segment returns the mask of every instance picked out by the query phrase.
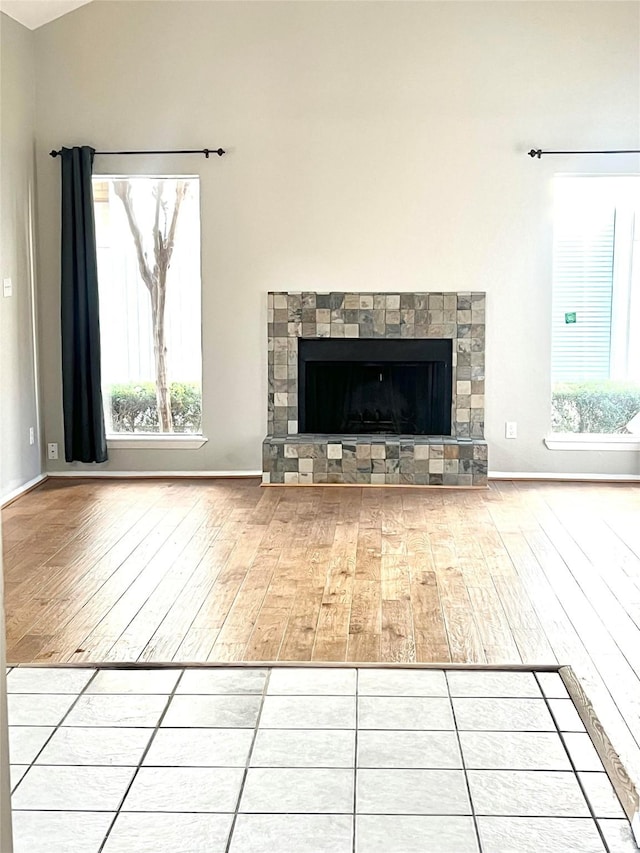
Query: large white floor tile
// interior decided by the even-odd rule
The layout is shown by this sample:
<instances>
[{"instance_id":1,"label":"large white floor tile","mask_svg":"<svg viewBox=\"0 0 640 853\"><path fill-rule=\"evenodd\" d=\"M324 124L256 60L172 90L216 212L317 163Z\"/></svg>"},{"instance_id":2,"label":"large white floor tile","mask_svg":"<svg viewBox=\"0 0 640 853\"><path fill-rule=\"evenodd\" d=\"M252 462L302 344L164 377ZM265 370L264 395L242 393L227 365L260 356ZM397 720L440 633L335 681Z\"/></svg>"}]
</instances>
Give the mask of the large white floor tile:
<instances>
[{"instance_id":1,"label":"large white floor tile","mask_svg":"<svg viewBox=\"0 0 640 853\"><path fill-rule=\"evenodd\" d=\"M596 750L588 734L579 732L564 732L563 738L576 770L579 771L588 771L603 772L604 768Z\"/></svg>"},{"instance_id":2,"label":"large white floor tile","mask_svg":"<svg viewBox=\"0 0 640 853\"><path fill-rule=\"evenodd\" d=\"M113 819L113 814L103 813L52 811L13 811L14 853L98 853L107 831Z\"/></svg>"},{"instance_id":3,"label":"large white floor tile","mask_svg":"<svg viewBox=\"0 0 640 853\"><path fill-rule=\"evenodd\" d=\"M156 734L144 761L144 766L225 767L245 767L253 739L254 733L252 729L224 729L220 728L180 729L161 728Z\"/></svg>"},{"instance_id":4,"label":"large white floor tile","mask_svg":"<svg viewBox=\"0 0 640 853\"><path fill-rule=\"evenodd\" d=\"M465 778L463 770L419 770L411 769L385 770L363 769L357 772L356 812L360 814L427 815L470 815L471 811Z\"/></svg>"},{"instance_id":5,"label":"large white floor tile","mask_svg":"<svg viewBox=\"0 0 640 853\"><path fill-rule=\"evenodd\" d=\"M107 693L120 694L168 694L172 692L181 673L181 669L153 669L149 670L137 669L129 670L103 670L98 673L86 690L86 694L103 694Z\"/></svg>"},{"instance_id":6,"label":"large white floor tile","mask_svg":"<svg viewBox=\"0 0 640 853\"><path fill-rule=\"evenodd\" d=\"M12 763L21 764L25 763L29 764L34 761L37 755L51 735L54 730L54 727L28 726L9 726L9 755Z\"/></svg>"},{"instance_id":7,"label":"large white floor tile","mask_svg":"<svg viewBox=\"0 0 640 853\"><path fill-rule=\"evenodd\" d=\"M477 671L447 671L447 678L451 697L524 698L541 698L541 692L533 673L527 672Z\"/></svg>"},{"instance_id":8,"label":"large white floor tile","mask_svg":"<svg viewBox=\"0 0 640 853\"><path fill-rule=\"evenodd\" d=\"M535 675L541 687L544 696L548 698L570 698L562 679L558 673L546 673L542 672Z\"/></svg>"},{"instance_id":9,"label":"large white floor tile","mask_svg":"<svg viewBox=\"0 0 640 853\"><path fill-rule=\"evenodd\" d=\"M573 702L569 699L549 699L549 705L559 730L563 732L584 732L585 728L581 720Z\"/></svg>"},{"instance_id":10,"label":"large white floor tile","mask_svg":"<svg viewBox=\"0 0 640 853\"><path fill-rule=\"evenodd\" d=\"M483 853L606 853L601 840L594 821L590 819L503 817L479 817L477 820Z\"/></svg>"},{"instance_id":11,"label":"large white floor tile","mask_svg":"<svg viewBox=\"0 0 640 853\"><path fill-rule=\"evenodd\" d=\"M571 771L571 766L565 749L559 735L552 732L489 732L463 731L459 733L466 768L474 769L548 770L562 770Z\"/></svg>"},{"instance_id":12,"label":"large white floor tile","mask_svg":"<svg viewBox=\"0 0 640 853\"><path fill-rule=\"evenodd\" d=\"M255 767L290 767L343 768L354 767L355 755L355 730L342 730L264 729L260 728L257 734L251 758L251 765Z\"/></svg>"},{"instance_id":13,"label":"large white floor tile","mask_svg":"<svg viewBox=\"0 0 640 853\"><path fill-rule=\"evenodd\" d=\"M151 728L105 728L64 726L58 729L37 759L37 765L91 765L136 766L140 761L153 732Z\"/></svg>"},{"instance_id":14,"label":"large white floor tile","mask_svg":"<svg viewBox=\"0 0 640 853\"><path fill-rule=\"evenodd\" d=\"M478 853L478 844L472 816L448 816L358 815L356 819L356 853L426 853L426 851L438 851L438 853Z\"/></svg>"},{"instance_id":15,"label":"large white floor tile","mask_svg":"<svg viewBox=\"0 0 640 853\"><path fill-rule=\"evenodd\" d=\"M414 697L385 697L361 696L358 700L358 726L362 729L423 730L452 730L454 726L451 704L448 698Z\"/></svg>"},{"instance_id":16,"label":"large white floor tile","mask_svg":"<svg viewBox=\"0 0 640 853\"><path fill-rule=\"evenodd\" d=\"M511 731L543 731L556 732L556 727L543 699L453 698L453 704L457 725L460 730Z\"/></svg>"},{"instance_id":17,"label":"large white floor tile","mask_svg":"<svg viewBox=\"0 0 640 853\"><path fill-rule=\"evenodd\" d=\"M409 696L446 697L448 693L444 672L440 670L397 669L363 669L359 671L358 682L358 695L389 696Z\"/></svg>"},{"instance_id":18,"label":"large white floor tile","mask_svg":"<svg viewBox=\"0 0 640 853\"><path fill-rule=\"evenodd\" d=\"M255 695L175 695L162 722L163 727L205 727L228 728L253 728L256 724L262 697Z\"/></svg>"},{"instance_id":19,"label":"large white floor tile","mask_svg":"<svg viewBox=\"0 0 640 853\"><path fill-rule=\"evenodd\" d=\"M351 696L266 696L260 721L260 728L347 729L354 729L356 721L356 698Z\"/></svg>"},{"instance_id":20,"label":"large white floor tile","mask_svg":"<svg viewBox=\"0 0 640 853\"><path fill-rule=\"evenodd\" d=\"M625 814L609 779L605 772L579 772L579 779L584 788L588 800L597 818L624 818Z\"/></svg>"},{"instance_id":21,"label":"large white floor tile","mask_svg":"<svg viewBox=\"0 0 640 853\"><path fill-rule=\"evenodd\" d=\"M180 694L262 694L266 682L267 670L263 669L241 668L236 669L223 667L212 669L198 668L185 671L176 692Z\"/></svg>"},{"instance_id":22,"label":"large white floor tile","mask_svg":"<svg viewBox=\"0 0 640 853\"><path fill-rule=\"evenodd\" d=\"M351 814L353 809L353 794L354 774L352 770L342 769L278 768L276 769L250 768L247 775L240 805L240 812L263 813L302 813Z\"/></svg>"},{"instance_id":23,"label":"large white floor tile","mask_svg":"<svg viewBox=\"0 0 640 853\"><path fill-rule=\"evenodd\" d=\"M324 815L306 814L302 815L258 814L240 814L237 820L230 848L230 853L265 853L269 851L276 853L352 853L352 826L353 818L349 815Z\"/></svg>"},{"instance_id":24,"label":"large white floor tile","mask_svg":"<svg viewBox=\"0 0 640 853\"><path fill-rule=\"evenodd\" d=\"M469 770L467 774L476 815L503 816L560 817L589 817L588 807L574 774L565 772L491 770L489 771Z\"/></svg>"},{"instance_id":25,"label":"large white floor tile","mask_svg":"<svg viewBox=\"0 0 640 853\"><path fill-rule=\"evenodd\" d=\"M443 731L427 732L419 731L361 730L358 734L358 767L367 768L410 768L433 769L454 769L463 767L458 743L458 738L455 732Z\"/></svg>"},{"instance_id":26,"label":"large white floor tile","mask_svg":"<svg viewBox=\"0 0 640 853\"><path fill-rule=\"evenodd\" d=\"M271 673L267 691L269 695L355 695L356 689L356 669L328 668L286 668L274 668Z\"/></svg>"},{"instance_id":27,"label":"large white floor tile","mask_svg":"<svg viewBox=\"0 0 640 853\"><path fill-rule=\"evenodd\" d=\"M233 816L229 814L140 813L120 813L110 833L103 853L225 853Z\"/></svg>"},{"instance_id":28,"label":"large white floor tile","mask_svg":"<svg viewBox=\"0 0 640 853\"><path fill-rule=\"evenodd\" d=\"M43 694L36 696L29 694L14 694L7 697L8 707L8 719L10 725L45 726L57 726L76 700L76 696L68 694Z\"/></svg>"},{"instance_id":29,"label":"large white floor tile","mask_svg":"<svg viewBox=\"0 0 640 853\"><path fill-rule=\"evenodd\" d=\"M110 767L88 767L42 766L36 765L31 768L17 789L12 799L13 809L75 811L115 811L119 806L134 773L134 768Z\"/></svg>"},{"instance_id":30,"label":"large white floor tile","mask_svg":"<svg viewBox=\"0 0 640 853\"><path fill-rule=\"evenodd\" d=\"M95 669L73 668L62 668L18 667L13 669L7 678L7 693L16 693L79 694L91 679L95 672Z\"/></svg>"},{"instance_id":31,"label":"large white floor tile","mask_svg":"<svg viewBox=\"0 0 640 853\"><path fill-rule=\"evenodd\" d=\"M167 697L155 695L82 695L64 722L64 726L71 726L90 727L94 726L107 727L152 727L156 726L167 703Z\"/></svg>"},{"instance_id":32,"label":"large white floor tile","mask_svg":"<svg viewBox=\"0 0 640 853\"><path fill-rule=\"evenodd\" d=\"M172 812L200 812L223 813L233 812L236 808L244 771L236 768L168 768L142 767L138 772L123 806L123 811L145 812L149 811Z\"/></svg>"}]
</instances>

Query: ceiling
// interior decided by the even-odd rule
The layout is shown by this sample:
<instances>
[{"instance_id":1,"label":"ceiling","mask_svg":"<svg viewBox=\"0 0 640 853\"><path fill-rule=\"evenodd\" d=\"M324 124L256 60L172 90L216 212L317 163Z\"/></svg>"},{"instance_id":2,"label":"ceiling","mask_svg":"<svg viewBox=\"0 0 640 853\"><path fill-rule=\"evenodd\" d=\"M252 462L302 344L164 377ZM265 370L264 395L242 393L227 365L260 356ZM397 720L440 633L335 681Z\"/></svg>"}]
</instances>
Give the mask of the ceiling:
<instances>
[{"instance_id":1,"label":"ceiling","mask_svg":"<svg viewBox=\"0 0 640 853\"><path fill-rule=\"evenodd\" d=\"M0 10L28 28L33 30L92 1L90 0L0 0Z\"/></svg>"}]
</instances>

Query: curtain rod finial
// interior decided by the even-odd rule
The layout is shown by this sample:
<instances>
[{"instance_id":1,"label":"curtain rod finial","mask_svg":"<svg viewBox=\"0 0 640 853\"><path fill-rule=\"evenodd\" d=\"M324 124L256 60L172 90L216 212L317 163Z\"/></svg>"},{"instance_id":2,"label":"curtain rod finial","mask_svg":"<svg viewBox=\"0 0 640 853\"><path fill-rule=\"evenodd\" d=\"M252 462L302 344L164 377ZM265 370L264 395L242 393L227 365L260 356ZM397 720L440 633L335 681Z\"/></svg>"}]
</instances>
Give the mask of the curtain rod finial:
<instances>
[{"instance_id":1,"label":"curtain rod finial","mask_svg":"<svg viewBox=\"0 0 640 853\"><path fill-rule=\"evenodd\" d=\"M528 153L528 155L532 158L536 157L540 160L542 152L541 149L531 149Z\"/></svg>"},{"instance_id":2,"label":"curtain rod finial","mask_svg":"<svg viewBox=\"0 0 640 853\"><path fill-rule=\"evenodd\" d=\"M59 154L60 152L56 150L51 150L53 151L49 152L51 157L55 158L55 157L59 156Z\"/></svg>"}]
</instances>

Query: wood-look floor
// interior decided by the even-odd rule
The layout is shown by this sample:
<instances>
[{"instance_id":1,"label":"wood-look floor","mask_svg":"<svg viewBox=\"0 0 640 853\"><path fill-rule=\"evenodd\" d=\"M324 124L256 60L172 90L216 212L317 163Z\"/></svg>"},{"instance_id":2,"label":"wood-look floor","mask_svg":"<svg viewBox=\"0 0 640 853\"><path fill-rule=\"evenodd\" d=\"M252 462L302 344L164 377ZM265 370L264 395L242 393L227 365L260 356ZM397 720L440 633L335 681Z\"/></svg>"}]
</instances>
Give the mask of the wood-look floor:
<instances>
[{"instance_id":1,"label":"wood-look floor","mask_svg":"<svg viewBox=\"0 0 640 853\"><path fill-rule=\"evenodd\" d=\"M7 655L9 662L124 661L395 661L532 664L569 664L574 667L603 724L636 782L640 779L640 488L627 485L493 483L487 491L356 488L259 488L257 481L50 481L3 510L3 521Z\"/></svg>"}]
</instances>

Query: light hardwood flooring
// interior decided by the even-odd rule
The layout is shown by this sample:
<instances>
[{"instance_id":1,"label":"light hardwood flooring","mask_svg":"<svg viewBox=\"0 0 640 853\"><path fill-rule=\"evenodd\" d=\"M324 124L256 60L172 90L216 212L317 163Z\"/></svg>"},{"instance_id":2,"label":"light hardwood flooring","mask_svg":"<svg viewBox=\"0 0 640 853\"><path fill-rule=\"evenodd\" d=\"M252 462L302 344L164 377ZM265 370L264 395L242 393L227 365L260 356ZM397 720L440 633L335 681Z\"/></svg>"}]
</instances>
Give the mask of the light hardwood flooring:
<instances>
[{"instance_id":1,"label":"light hardwood flooring","mask_svg":"<svg viewBox=\"0 0 640 853\"><path fill-rule=\"evenodd\" d=\"M255 480L202 481L50 481L3 510L3 521L7 655L9 662L126 661L360 661L504 664L569 664L575 669L600 718L636 783L640 780L640 489L631 485L555 484L493 482L487 491L385 488L260 488Z\"/></svg>"}]
</instances>

